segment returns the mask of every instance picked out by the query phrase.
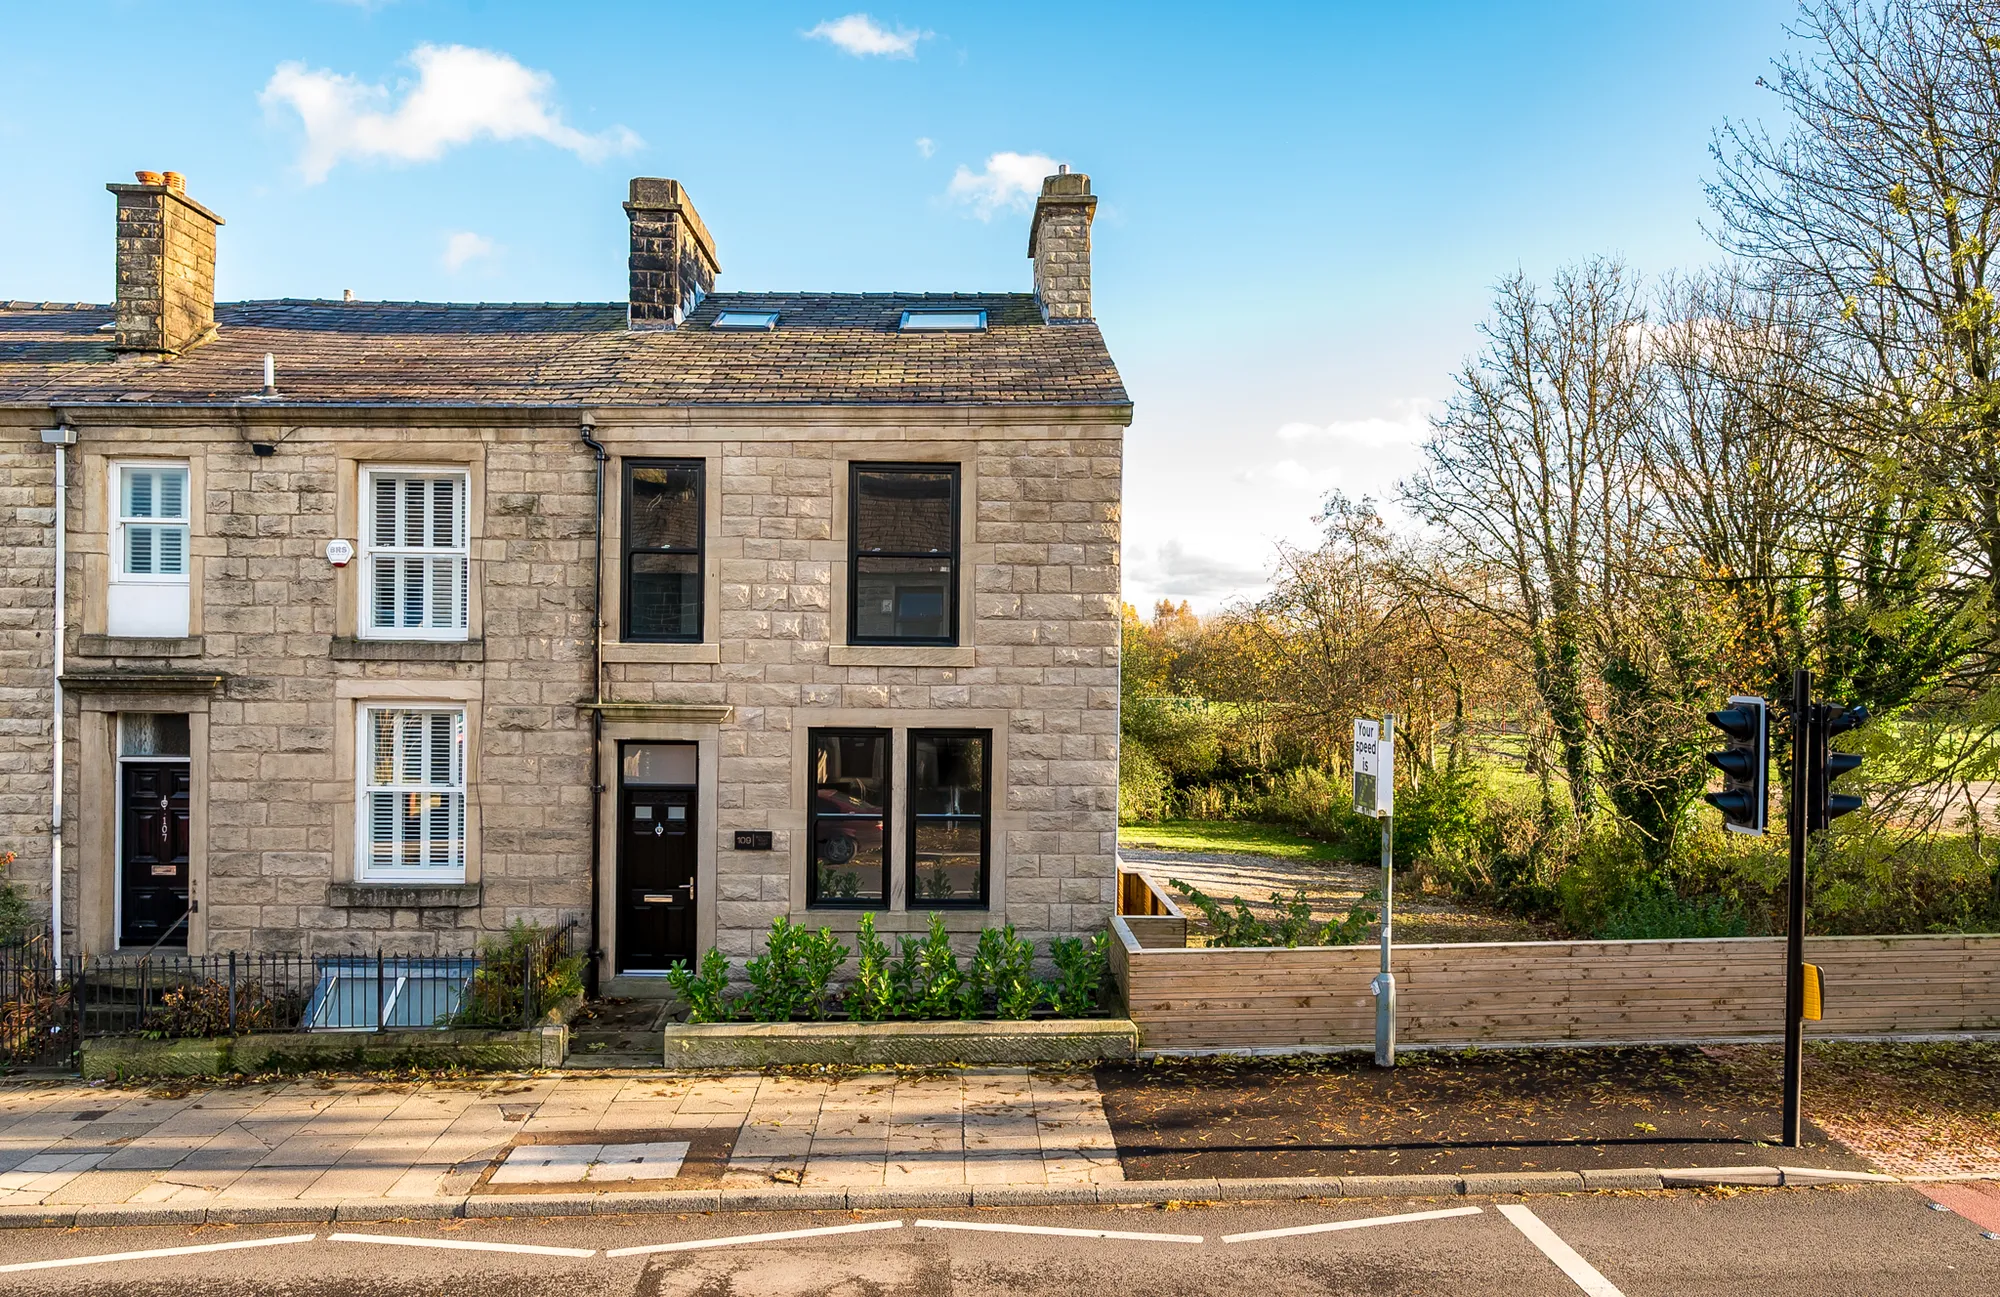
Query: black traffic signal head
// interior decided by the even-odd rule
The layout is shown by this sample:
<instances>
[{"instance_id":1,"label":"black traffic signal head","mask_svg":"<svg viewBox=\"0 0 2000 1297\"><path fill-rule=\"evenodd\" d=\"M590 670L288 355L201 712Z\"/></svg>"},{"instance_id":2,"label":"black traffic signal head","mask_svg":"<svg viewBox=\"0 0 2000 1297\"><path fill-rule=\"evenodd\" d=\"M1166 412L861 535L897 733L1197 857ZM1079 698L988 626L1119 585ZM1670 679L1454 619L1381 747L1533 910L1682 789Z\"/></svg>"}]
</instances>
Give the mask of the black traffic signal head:
<instances>
[{"instance_id":1,"label":"black traffic signal head","mask_svg":"<svg viewBox=\"0 0 2000 1297\"><path fill-rule=\"evenodd\" d=\"M1831 792L1833 781L1863 765L1862 755L1832 751L1829 741L1824 748L1825 764L1817 786L1822 798L1819 826L1823 827L1834 819L1861 809L1866 803L1859 797ZM1868 718L1866 707L1858 705L1847 709L1828 708L1825 715L1824 732L1826 740L1864 724Z\"/></svg>"},{"instance_id":2,"label":"black traffic signal head","mask_svg":"<svg viewBox=\"0 0 2000 1297\"><path fill-rule=\"evenodd\" d=\"M1706 760L1723 772L1722 791L1705 794L1705 799L1722 813L1725 827L1730 831L1757 836L1765 831L1768 802L1768 703L1761 697L1737 696L1730 698L1728 708L1707 714L1710 722L1723 732L1729 743L1725 749L1706 754Z\"/></svg>"}]
</instances>

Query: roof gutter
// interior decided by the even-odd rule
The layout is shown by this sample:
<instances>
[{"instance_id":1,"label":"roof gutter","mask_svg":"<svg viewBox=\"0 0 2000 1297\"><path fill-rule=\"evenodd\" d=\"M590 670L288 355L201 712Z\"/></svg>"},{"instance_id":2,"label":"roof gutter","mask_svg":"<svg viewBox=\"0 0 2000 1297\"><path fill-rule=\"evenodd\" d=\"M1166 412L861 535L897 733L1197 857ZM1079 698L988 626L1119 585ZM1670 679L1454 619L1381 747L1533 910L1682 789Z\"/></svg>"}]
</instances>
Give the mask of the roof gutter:
<instances>
[{"instance_id":1,"label":"roof gutter","mask_svg":"<svg viewBox=\"0 0 2000 1297\"><path fill-rule=\"evenodd\" d=\"M63 806L64 700L62 679L65 669L66 623L66 542L67 450L76 443L76 429L58 411L56 427L41 431L41 441L54 447L54 509L53 526L54 576L51 761L50 857L50 923L52 960L60 978L63 965Z\"/></svg>"}]
</instances>

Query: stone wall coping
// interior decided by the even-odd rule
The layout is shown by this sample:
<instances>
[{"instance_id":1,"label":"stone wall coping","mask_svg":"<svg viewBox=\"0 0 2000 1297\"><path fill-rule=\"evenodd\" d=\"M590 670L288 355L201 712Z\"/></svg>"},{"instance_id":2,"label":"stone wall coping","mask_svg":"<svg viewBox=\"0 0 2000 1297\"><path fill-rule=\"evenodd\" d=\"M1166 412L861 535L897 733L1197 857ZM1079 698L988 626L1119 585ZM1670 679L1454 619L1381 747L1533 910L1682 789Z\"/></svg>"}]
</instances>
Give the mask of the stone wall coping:
<instances>
[{"instance_id":1,"label":"stone wall coping","mask_svg":"<svg viewBox=\"0 0 2000 1297\"><path fill-rule=\"evenodd\" d=\"M107 183L105 189L121 197L132 195L164 196L175 200L199 213L219 227L227 223L224 219L182 191L170 188L165 185L149 185L134 183Z\"/></svg>"}]
</instances>

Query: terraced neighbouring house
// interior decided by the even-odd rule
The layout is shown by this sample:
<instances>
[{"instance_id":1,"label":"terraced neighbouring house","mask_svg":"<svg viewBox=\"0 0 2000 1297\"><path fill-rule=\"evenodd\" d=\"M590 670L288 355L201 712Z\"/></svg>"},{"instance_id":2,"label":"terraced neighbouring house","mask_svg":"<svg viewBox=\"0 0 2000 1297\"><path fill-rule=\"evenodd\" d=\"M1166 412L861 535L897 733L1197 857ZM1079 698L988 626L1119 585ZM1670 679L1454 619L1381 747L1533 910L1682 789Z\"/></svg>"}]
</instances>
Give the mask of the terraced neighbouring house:
<instances>
[{"instance_id":1,"label":"terraced neighbouring house","mask_svg":"<svg viewBox=\"0 0 2000 1297\"><path fill-rule=\"evenodd\" d=\"M632 180L627 301L487 304L311 299L214 302L219 218L169 173L116 185L116 302L0 304L0 844L19 853L11 876L78 954L149 948L442 954L510 925L583 915L602 984L625 989L713 945L741 959L778 914L847 933L870 911L885 932L921 929L935 910L956 933L1008 921L1034 939L1102 930L1115 905L1121 440L1133 407L1091 313L1089 177L1065 171L1046 180L1028 230L1032 293L721 293L717 244L675 180Z\"/></svg>"}]
</instances>

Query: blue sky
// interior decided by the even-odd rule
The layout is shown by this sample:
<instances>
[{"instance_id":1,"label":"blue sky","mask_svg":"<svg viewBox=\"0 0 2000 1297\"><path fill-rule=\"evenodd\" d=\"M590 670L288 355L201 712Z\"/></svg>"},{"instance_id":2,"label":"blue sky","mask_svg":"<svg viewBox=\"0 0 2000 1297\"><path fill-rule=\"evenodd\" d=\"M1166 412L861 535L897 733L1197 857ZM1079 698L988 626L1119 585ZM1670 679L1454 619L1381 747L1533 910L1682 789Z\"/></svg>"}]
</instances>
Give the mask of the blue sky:
<instances>
[{"instance_id":1,"label":"blue sky","mask_svg":"<svg viewBox=\"0 0 2000 1297\"><path fill-rule=\"evenodd\" d=\"M1713 259L1702 228L1710 133L1723 120L1775 111L1755 81L1783 46L1792 0L1678 0L1674 3L1472 3L875 5L515 4L491 0L28 4L0 3L0 108L0 299L109 300L112 202L101 186L140 168L183 171L193 195L223 215L218 295L613 301L623 296L625 178L668 174L687 185L717 241L725 289L1027 289L1025 197L1009 181L1048 157L1090 173L1101 201L1095 236L1096 311L1138 405L1127 445L1126 596L1190 598L1203 608L1255 591L1276 540L1309 541L1316 502L1331 487L1383 496L1412 464L1427 412L1448 393L1497 279L1519 267L1536 277L1591 253L1619 254L1648 274Z\"/></svg>"}]
</instances>

